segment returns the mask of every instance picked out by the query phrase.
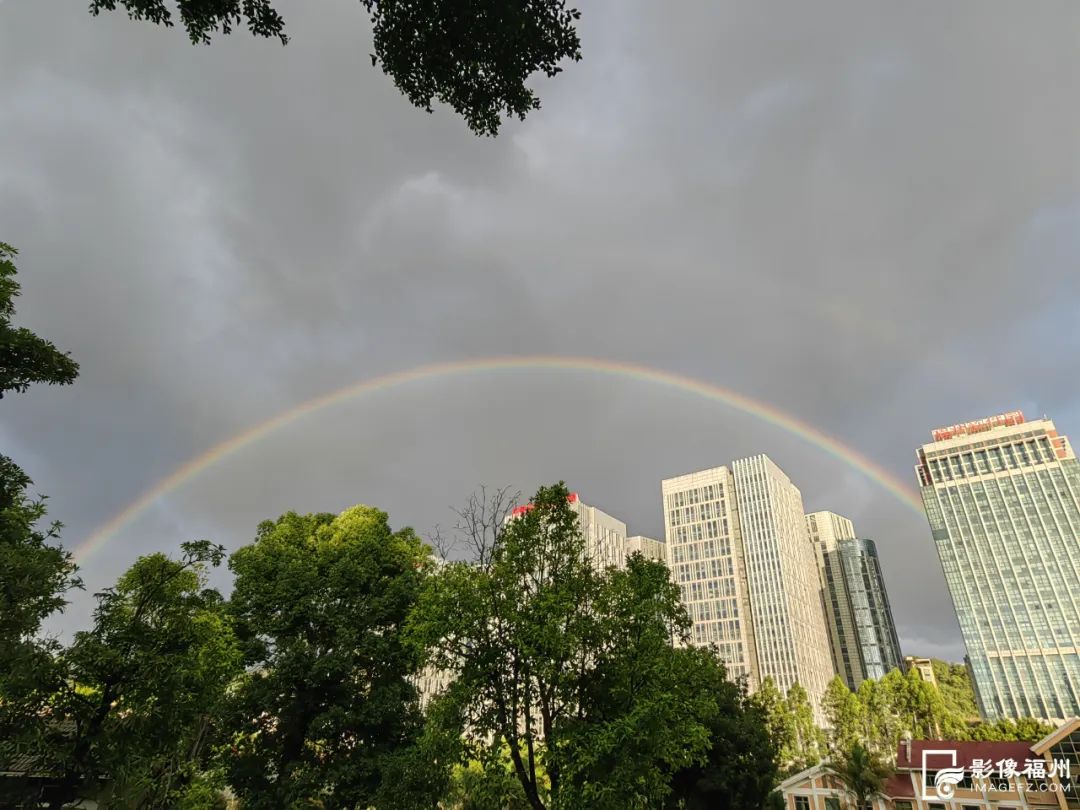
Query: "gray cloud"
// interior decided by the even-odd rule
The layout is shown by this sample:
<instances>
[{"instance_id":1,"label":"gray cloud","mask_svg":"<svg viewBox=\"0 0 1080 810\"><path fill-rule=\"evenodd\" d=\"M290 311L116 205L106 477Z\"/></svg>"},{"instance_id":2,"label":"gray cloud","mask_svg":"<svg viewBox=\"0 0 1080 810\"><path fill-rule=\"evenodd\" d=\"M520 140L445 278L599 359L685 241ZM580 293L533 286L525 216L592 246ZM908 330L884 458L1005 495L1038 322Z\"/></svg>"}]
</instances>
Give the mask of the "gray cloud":
<instances>
[{"instance_id":1,"label":"gray cloud","mask_svg":"<svg viewBox=\"0 0 1080 810\"><path fill-rule=\"evenodd\" d=\"M1080 96L1079 9L1065 1L1022 6L829 3L797 8L768 3L592 4L581 22L585 61L540 86L544 109L494 140L476 139L445 109L428 116L411 108L368 62L369 31L359 4L282 3L294 38L288 48L235 35L195 49L181 35L108 15L91 20L80 2L9 0L0 7L0 237L21 248L21 321L74 351L84 375L71 389L40 389L5 402L0 439L34 476L74 545L183 461L286 408L354 381L422 363L499 354L564 353L630 360L692 375L776 405L843 440L910 482L914 449L934 426L1017 406L1053 415L1064 432L1080 432L1080 401L1069 373L1077 348ZM463 376L390 390L313 415L229 458L163 499L85 564L90 589L105 585L138 554L204 535L235 546L250 538L258 521L286 510L338 509L362 500L423 531L453 521L448 509L480 482L530 487L558 477L641 532L660 534L659 481L665 476L768 451L802 488L808 509L838 510L879 543L905 648L960 656L959 638L924 520L861 475L774 426L684 393L583 374L533 371Z\"/></svg>"}]
</instances>

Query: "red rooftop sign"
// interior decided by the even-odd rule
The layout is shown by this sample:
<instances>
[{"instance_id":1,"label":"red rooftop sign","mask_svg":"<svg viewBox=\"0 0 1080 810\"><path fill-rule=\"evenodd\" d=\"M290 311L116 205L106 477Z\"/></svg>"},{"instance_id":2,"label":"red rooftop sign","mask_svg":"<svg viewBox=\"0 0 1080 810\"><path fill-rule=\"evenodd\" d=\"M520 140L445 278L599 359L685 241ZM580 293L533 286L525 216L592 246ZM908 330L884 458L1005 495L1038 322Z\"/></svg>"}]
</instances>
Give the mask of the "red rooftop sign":
<instances>
[{"instance_id":1,"label":"red rooftop sign","mask_svg":"<svg viewBox=\"0 0 1080 810\"><path fill-rule=\"evenodd\" d=\"M944 441L956 437L988 431L996 427L1011 426L1023 424L1025 420L1023 413L1018 410L993 416L983 419L967 422L932 431L933 441Z\"/></svg>"},{"instance_id":2,"label":"red rooftop sign","mask_svg":"<svg viewBox=\"0 0 1080 810\"><path fill-rule=\"evenodd\" d=\"M511 512L511 517L516 517L529 511L534 508L534 504L525 504L514 508ZM577 492L569 494L567 499L569 503L575 503L579 500Z\"/></svg>"}]
</instances>

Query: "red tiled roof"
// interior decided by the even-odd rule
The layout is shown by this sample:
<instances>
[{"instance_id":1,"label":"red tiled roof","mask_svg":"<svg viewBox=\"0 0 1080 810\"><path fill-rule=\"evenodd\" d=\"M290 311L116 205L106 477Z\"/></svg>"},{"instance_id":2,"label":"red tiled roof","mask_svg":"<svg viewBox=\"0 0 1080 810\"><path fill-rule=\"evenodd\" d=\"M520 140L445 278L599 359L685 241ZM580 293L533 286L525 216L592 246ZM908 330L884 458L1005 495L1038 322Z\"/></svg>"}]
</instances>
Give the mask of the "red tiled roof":
<instances>
[{"instance_id":1,"label":"red tiled roof","mask_svg":"<svg viewBox=\"0 0 1080 810\"><path fill-rule=\"evenodd\" d=\"M908 761L906 744L902 742L898 745L896 764L897 769L922 769L922 751L927 750L955 751L957 755L955 766L970 769L973 760L980 759L995 762L1005 759L1012 759L1022 764L1024 760L1036 757L1032 751L1032 742L929 740L912 740L911 745L911 759ZM929 768L948 766L947 757L936 757L931 755L927 764Z\"/></svg>"},{"instance_id":2,"label":"red tiled roof","mask_svg":"<svg viewBox=\"0 0 1080 810\"><path fill-rule=\"evenodd\" d=\"M884 782L883 793L890 798L911 799L915 798L915 792L909 774L905 773L899 773L891 776Z\"/></svg>"}]
</instances>

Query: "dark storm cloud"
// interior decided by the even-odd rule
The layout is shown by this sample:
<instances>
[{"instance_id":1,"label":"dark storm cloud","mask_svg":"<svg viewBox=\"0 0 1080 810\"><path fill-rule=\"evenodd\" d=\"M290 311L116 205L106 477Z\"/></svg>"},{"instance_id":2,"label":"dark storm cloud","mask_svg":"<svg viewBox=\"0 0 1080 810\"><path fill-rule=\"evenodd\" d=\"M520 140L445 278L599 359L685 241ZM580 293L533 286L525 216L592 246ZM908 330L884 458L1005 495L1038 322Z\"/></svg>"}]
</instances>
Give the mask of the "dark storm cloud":
<instances>
[{"instance_id":1,"label":"dark storm cloud","mask_svg":"<svg viewBox=\"0 0 1080 810\"><path fill-rule=\"evenodd\" d=\"M631 360L690 374L779 406L845 441L908 482L915 448L933 427L1018 405L1054 416L1064 431L1080 432L1080 401L1069 373L1077 347L1080 110L1080 11L1071 3L1007 5L770 4L591 4L581 24L585 61L538 85L545 108L492 141L474 138L448 111L415 112L368 62L369 30L358 3L282 3L294 41L286 48L237 35L193 49L180 34L130 22L117 14L90 19L82 2L5 1L0 11L0 237L22 249L20 320L73 350L84 371L77 385L5 400L0 439L32 472L73 545L184 460L276 412L351 382L420 363L497 354L558 352ZM424 531L453 519L448 510L480 482L529 487L559 477L639 532L660 534L659 479L767 451L802 488L807 507L847 513L879 545L906 649L960 656L958 636L924 520L856 472L772 426L682 393L575 373L517 372L418 383L321 412L229 458L163 499L86 564L91 587L106 585L136 554L204 535L235 546L250 537L258 520L286 510L338 509L363 500Z\"/></svg>"}]
</instances>

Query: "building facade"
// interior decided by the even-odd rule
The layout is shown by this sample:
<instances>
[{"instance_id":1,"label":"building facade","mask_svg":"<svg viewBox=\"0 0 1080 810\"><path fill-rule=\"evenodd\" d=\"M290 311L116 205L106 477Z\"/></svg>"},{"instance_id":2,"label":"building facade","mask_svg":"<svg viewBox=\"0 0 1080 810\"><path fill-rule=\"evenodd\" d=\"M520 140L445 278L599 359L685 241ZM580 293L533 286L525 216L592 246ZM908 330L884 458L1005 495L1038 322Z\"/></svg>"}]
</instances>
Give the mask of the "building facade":
<instances>
[{"instance_id":1,"label":"building facade","mask_svg":"<svg viewBox=\"0 0 1080 810\"><path fill-rule=\"evenodd\" d=\"M666 550L665 543L655 539L639 535L626 538L626 554L640 553L646 558L666 562Z\"/></svg>"},{"instance_id":2,"label":"building facade","mask_svg":"<svg viewBox=\"0 0 1080 810\"><path fill-rule=\"evenodd\" d=\"M1051 419L1027 420L1017 411L933 431L933 441L919 448L916 471L933 539L961 628L980 712L985 719L1034 717L1054 722L1080 715L1080 465L1066 437L1059 435Z\"/></svg>"},{"instance_id":3,"label":"building facade","mask_svg":"<svg viewBox=\"0 0 1080 810\"><path fill-rule=\"evenodd\" d=\"M904 658L905 668L908 671L915 670L921 679L937 687L938 683L933 668L933 663L931 659L922 657L907 656Z\"/></svg>"},{"instance_id":4,"label":"building facade","mask_svg":"<svg viewBox=\"0 0 1080 810\"><path fill-rule=\"evenodd\" d=\"M592 555L593 561L600 567L608 567L625 568L627 553L627 527L625 523L595 507L584 504L578 497L574 503L579 516L581 531L586 543L586 547Z\"/></svg>"},{"instance_id":5,"label":"building facade","mask_svg":"<svg viewBox=\"0 0 1080 810\"><path fill-rule=\"evenodd\" d=\"M872 540L863 538L844 538L837 543L837 550L853 617L858 656L861 662L862 678L878 680L892 670L902 667L902 656L876 546Z\"/></svg>"},{"instance_id":6,"label":"building facade","mask_svg":"<svg viewBox=\"0 0 1080 810\"><path fill-rule=\"evenodd\" d=\"M578 516L580 530L585 543L586 551L599 568L610 567L625 568L627 554L627 528L626 524L597 508L583 503L575 491L569 495L568 500ZM514 508L506 519L510 520L532 508L532 504L525 504Z\"/></svg>"},{"instance_id":7,"label":"building facade","mask_svg":"<svg viewBox=\"0 0 1080 810\"><path fill-rule=\"evenodd\" d=\"M808 533L815 550L822 590L823 607L827 626L834 669L842 678L850 689L854 691L866 676L858 650L858 639L856 635L854 617L837 546L840 540L855 537L854 526L848 518L829 511L822 511L806 515Z\"/></svg>"},{"instance_id":8,"label":"building facade","mask_svg":"<svg viewBox=\"0 0 1080 810\"><path fill-rule=\"evenodd\" d=\"M785 693L796 681L806 689L815 712L820 712L820 699L834 671L822 608L816 562L805 523L801 494L779 467L765 455L734 461L730 467L719 467L665 480L662 484L668 562L694 624L692 640L700 644L716 644L732 676L745 676L753 690L768 676Z\"/></svg>"},{"instance_id":9,"label":"building facade","mask_svg":"<svg viewBox=\"0 0 1080 810\"><path fill-rule=\"evenodd\" d=\"M736 510L734 479L728 467L718 467L668 479L662 482L667 563L692 621L691 639L694 644L715 644L732 678L745 677L753 690L760 683L752 626L746 568Z\"/></svg>"},{"instance_id":10,"label":"building facade","mask_svg":"<svg viewBox=\"0 0 1080 810\"><path fill-rule=\"evenodd\" d=\"M735 461L732 466L743 545L747 563L747 575L756 649L761 677L769 676L785 693L796 681L804 687L820 723L820 700L834 673L823 612L815 555L807 532L801 492L768 456L758 455Z\"/></svg>"},{"instance_id":11,"label":"building facade","mask_svg":"<svg viewBox=\"0 0 1080 810\"><path fill-rule=\"evenodd\" d=\"M899 643L875 544L870 540L857 538L852 521L831 511L809 513L806 518L808 532L815 549L821 583L822 598L835 670L853 691L866 679L878 679L902 664Z\"/></svg>"},{"instance_id":12,"label":"building facade","mask_svg":"<svg viewBox=\"0 0 1080 810\"><path fill-rule=\"evenodd\" d=\"M1077 793L1077 772L1080 768L1080 723L1080 718L1063 725L1041 741L1002 742L938 740L902 740L897 747L894 772L884 780L881 791L865 806L871 810L1041 810L1074 810L1080 807L1080 797ZM778 786L787 810L845 810L854 806L847 788L827 764L818 764L787 779ZM1011 766L1016 773L1003 776L1002 768Z\"/></svg>"}]
</instances>

